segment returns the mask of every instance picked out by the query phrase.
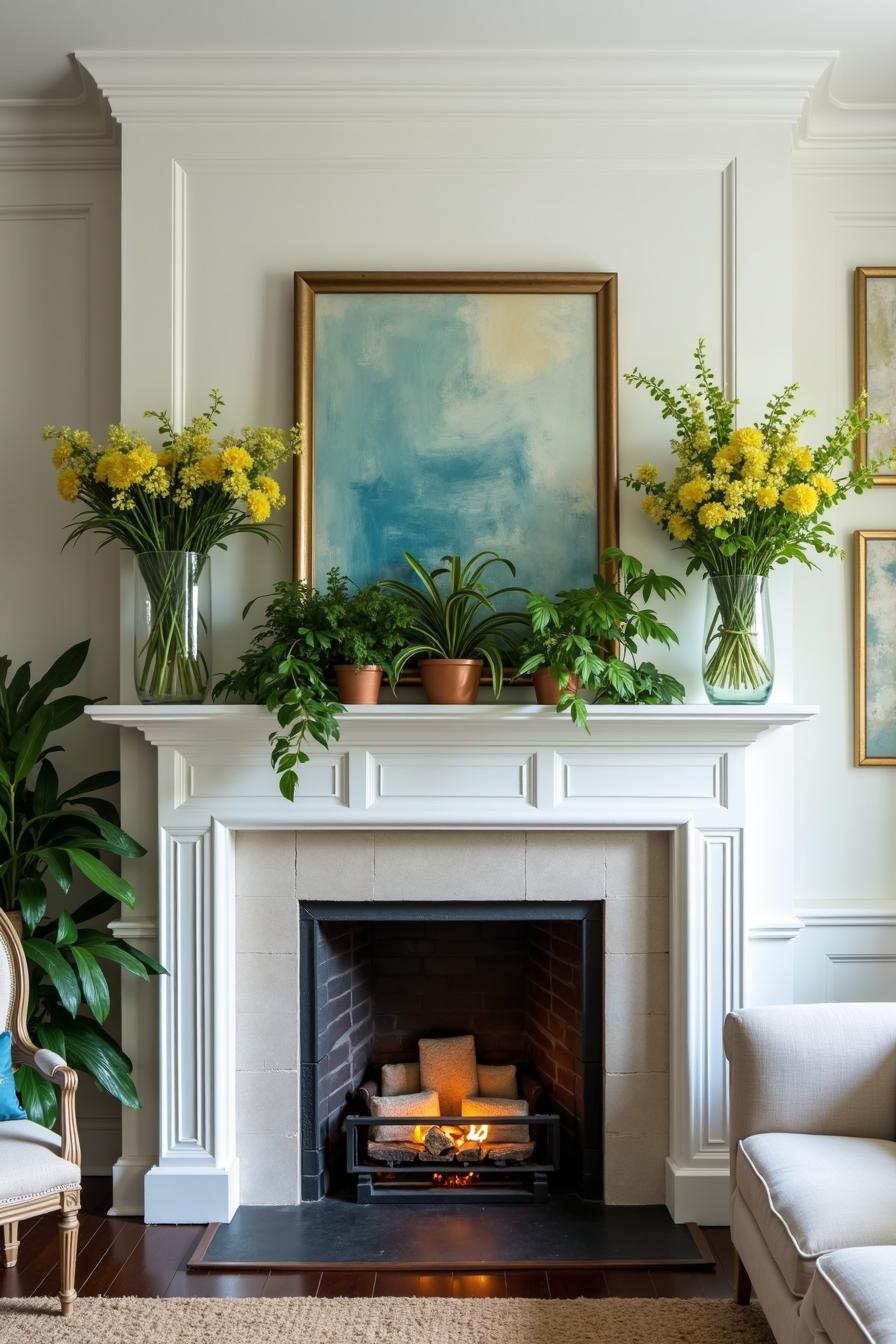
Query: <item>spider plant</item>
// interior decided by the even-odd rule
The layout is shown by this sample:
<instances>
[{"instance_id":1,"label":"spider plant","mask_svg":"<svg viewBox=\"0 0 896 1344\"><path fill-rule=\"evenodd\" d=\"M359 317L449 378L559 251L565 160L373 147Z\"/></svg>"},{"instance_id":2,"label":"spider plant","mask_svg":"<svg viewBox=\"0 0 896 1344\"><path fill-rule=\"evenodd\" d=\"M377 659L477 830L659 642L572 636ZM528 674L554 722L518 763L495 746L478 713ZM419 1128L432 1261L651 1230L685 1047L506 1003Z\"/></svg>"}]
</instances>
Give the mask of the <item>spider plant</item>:
<instances>
[{"instance_id":1,"label":"spider plant","mask_svg":"<svg viewBox=\"0 0 896 1344\"><path fill-rule=\"evenodd\" d=\"M484 549L465 561L458 555L444 555L439 567L429 570L409 552L403 552L405 560L419 581L420 588L391 578L381 581L381 586L400 594L414 612L407 626L410 635L418 637L396 656L394 667L396 678L411 659L421 656L441 660L481 658L491 671L495 699L501 694L504 672L503 655L517 646L511 631L526 624L526 617L519 613L497 610L494 600L510 593L529 594L518 585L493 589L482 579L485 572L494 565L504 566L515 578L515 565L495 552ZM446 575L448 584L438 582Z\"/></svg>"}]
</instances>

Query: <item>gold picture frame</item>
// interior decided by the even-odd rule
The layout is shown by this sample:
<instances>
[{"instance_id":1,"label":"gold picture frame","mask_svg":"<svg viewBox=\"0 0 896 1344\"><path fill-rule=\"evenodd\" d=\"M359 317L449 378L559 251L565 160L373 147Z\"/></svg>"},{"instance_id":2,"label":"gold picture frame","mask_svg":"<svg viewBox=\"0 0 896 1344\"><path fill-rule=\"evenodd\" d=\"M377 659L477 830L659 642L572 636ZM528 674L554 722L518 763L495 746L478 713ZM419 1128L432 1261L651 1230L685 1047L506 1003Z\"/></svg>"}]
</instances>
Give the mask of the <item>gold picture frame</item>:
<instances>
[{"instance_id":1,"label":"gold picture frame","mask_svg":"<svg viewBox=\"0 0 896 1344\"><path fill-rule=\"evenodd\" d=\"M592 390L595 401L594 443L596 452L596 515L597 555L606 547L619 545L617 361L617 276L613 273L487 272L329 272L295 272L294 416L305 425L305 452L295 461L294 576L312 583L321 577L315 574L315 485L320 447L315 437L315 379L316 309L319 296L344 295L594 295L594 340L595 357ZM489 547L488 536L479 545Z\"/></svg>"},{"instance_id":2,"label":"gold picture frame","mask_svg":"<svg viewBox=\"0 0 896 1344\"><path fill-rule=\"evenodd\" d=\"M854 396L869 390L869 411L879 411L888 416L892 425L896 425L896 390L893 394L893 405L876 405L873 390L868 384L874 380L869 377L869 283L881 280L891 281L896 292L896 267L870 266L857 266L854 275L854 312L855 322L854 345ZM862 465L867 464L869 452L868 434L860 434L856 442L856 459ZM886 473L879 473L874 476L875 484L896 486L896 470ZM896 344L896 310L894 310L893 327L893 340Z\"/></svg>"},{"instance_id":3,"label":"gold picture frame","mask_svg":"<svg viewBox=\"0 0 896 1344\"><path fill-rule=\"evenodd\" d=\"M896 530L869 530L856 532L854 635L854 720L855 766L896 766L896 745L874 752L874 731L869 732L868 712L869 692L869 646L868 632L869 614L869 545L885 542L892 544L893 554L891 563L896 561ZM892 580L894 601L896 601L896 580Z\"/></svg>"}]
</instances>

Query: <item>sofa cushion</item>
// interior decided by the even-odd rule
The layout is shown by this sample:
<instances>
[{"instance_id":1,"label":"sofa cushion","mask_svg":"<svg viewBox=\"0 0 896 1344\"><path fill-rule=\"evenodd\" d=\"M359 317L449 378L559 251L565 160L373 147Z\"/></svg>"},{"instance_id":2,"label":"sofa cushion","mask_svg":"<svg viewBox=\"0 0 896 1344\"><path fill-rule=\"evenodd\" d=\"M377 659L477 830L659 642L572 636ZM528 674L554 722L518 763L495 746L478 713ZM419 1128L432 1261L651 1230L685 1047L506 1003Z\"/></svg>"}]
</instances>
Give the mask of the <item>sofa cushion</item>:
<instances>
[{"instance_id":1,"label":"sofa cushion","mask_svg":"<svg viewBox=\"0 0 896 1344\"><path fill-rule=\"evenodd\" d=\"M80 1168L60 1157L61 1141L58 1134L26 1119L6 1121L0 1127L0 1206L16 1203L31 1197L79 1187L81 1182Z\"/></svg>"},{"instance_id":2,"label":"sofa cushion","mask_svg":"<svg viewBox=\"0 0 896 1344\"><path fill-rule=\"evenodd\" d=\"M739 1144L737 1158L737 1184L789 1289L799 1297L808 1291L818 1255L846 1247L896 1244L896 1145L893 1141L821 1135L769 1133L750 1136Z\"/></svg>"},{"instance_id":3,"label":"sofa cushion","mask_svg":"<svg viewBox=\"0 0 896 1344\"><path fill-rule=\"evenodd\" d=\"M841 1250L820 1257L808 1292L800 1310L800 1320L814 1341L829 1339L834 1344L896 1344L896 1246L879 1246Z\"/></svg>"}]
</instances>

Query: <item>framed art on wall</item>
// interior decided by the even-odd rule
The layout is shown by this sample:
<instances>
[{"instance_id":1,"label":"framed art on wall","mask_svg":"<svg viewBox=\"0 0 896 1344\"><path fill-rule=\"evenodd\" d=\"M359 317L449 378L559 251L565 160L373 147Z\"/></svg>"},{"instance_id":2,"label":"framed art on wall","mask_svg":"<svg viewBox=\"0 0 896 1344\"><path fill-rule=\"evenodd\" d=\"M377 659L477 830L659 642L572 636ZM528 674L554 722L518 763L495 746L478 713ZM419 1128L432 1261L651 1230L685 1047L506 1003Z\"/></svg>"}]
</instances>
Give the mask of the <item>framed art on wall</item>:
<instances>
[{"instance_id":1,"label":"framed art on wall","mask_svg":"<svg viewBox=\"0 0 896 1344\"><path fill-rule=\"evenodd\" d=\"M855 394L868 390L868 410L888 416L889 424L873 426L869 434L860 436L857 442L859 461L885 457L896 449L896 267L856 267L855 275ZM896 485L896 466L875 475L875 481L880 484Z\"/></svg>"},{"instance_id":2,"label":"framed art on wall","mask_svg":"<svg viewBox=\"0 0 896 1344\"><path fill-rule=\"evenodd\" d=\"M600 551L618 540L616 359L616 278L613 274L324 272L295 275L295 416L306 426L306 451L296 464L295 576L319 583L334 564L359 584L408 573L401 551L408 550L430 567L445 554L494 550L516 562L521 585L552 591L590 583Z\"/></svg>"},{"instance_id":3,"label":"framed art on wall","mask_svg":"<svg viewBox=\"0 0 896 1344\"><path fill-rule=\"evenodd\" d=\"M857 765L896 765L896 531L861 531L856 533L855 666L855 759Z\"/></svg>"}]
</instances>

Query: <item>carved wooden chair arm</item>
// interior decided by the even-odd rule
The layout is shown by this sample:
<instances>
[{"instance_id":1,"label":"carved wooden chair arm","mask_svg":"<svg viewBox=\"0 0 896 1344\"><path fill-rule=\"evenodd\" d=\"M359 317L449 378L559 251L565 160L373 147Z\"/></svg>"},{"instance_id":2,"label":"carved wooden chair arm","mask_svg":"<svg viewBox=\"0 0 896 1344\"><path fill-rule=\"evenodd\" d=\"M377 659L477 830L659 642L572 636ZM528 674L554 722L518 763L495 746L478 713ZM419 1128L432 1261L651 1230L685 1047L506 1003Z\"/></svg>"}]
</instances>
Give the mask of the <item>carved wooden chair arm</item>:
<instances>
[{"instance_id":1,"label":"carved wooden chair arm","mask_svg":"<svg viewBox=\"0 0 896 1344\"><path fill-rule=\"evenodd\" d=\"M78 1073L59 1055L50 1050L36 1047L32 1042L19 1040L15 1042L14 1054L20 1062L29 1064L58 1088L60 1093L59 1108L61 1147L61 1158L80 1167L81 1156L79 1136L77 1126L75 1101L78 1084Z\"/></svg>"}]
</instances>

